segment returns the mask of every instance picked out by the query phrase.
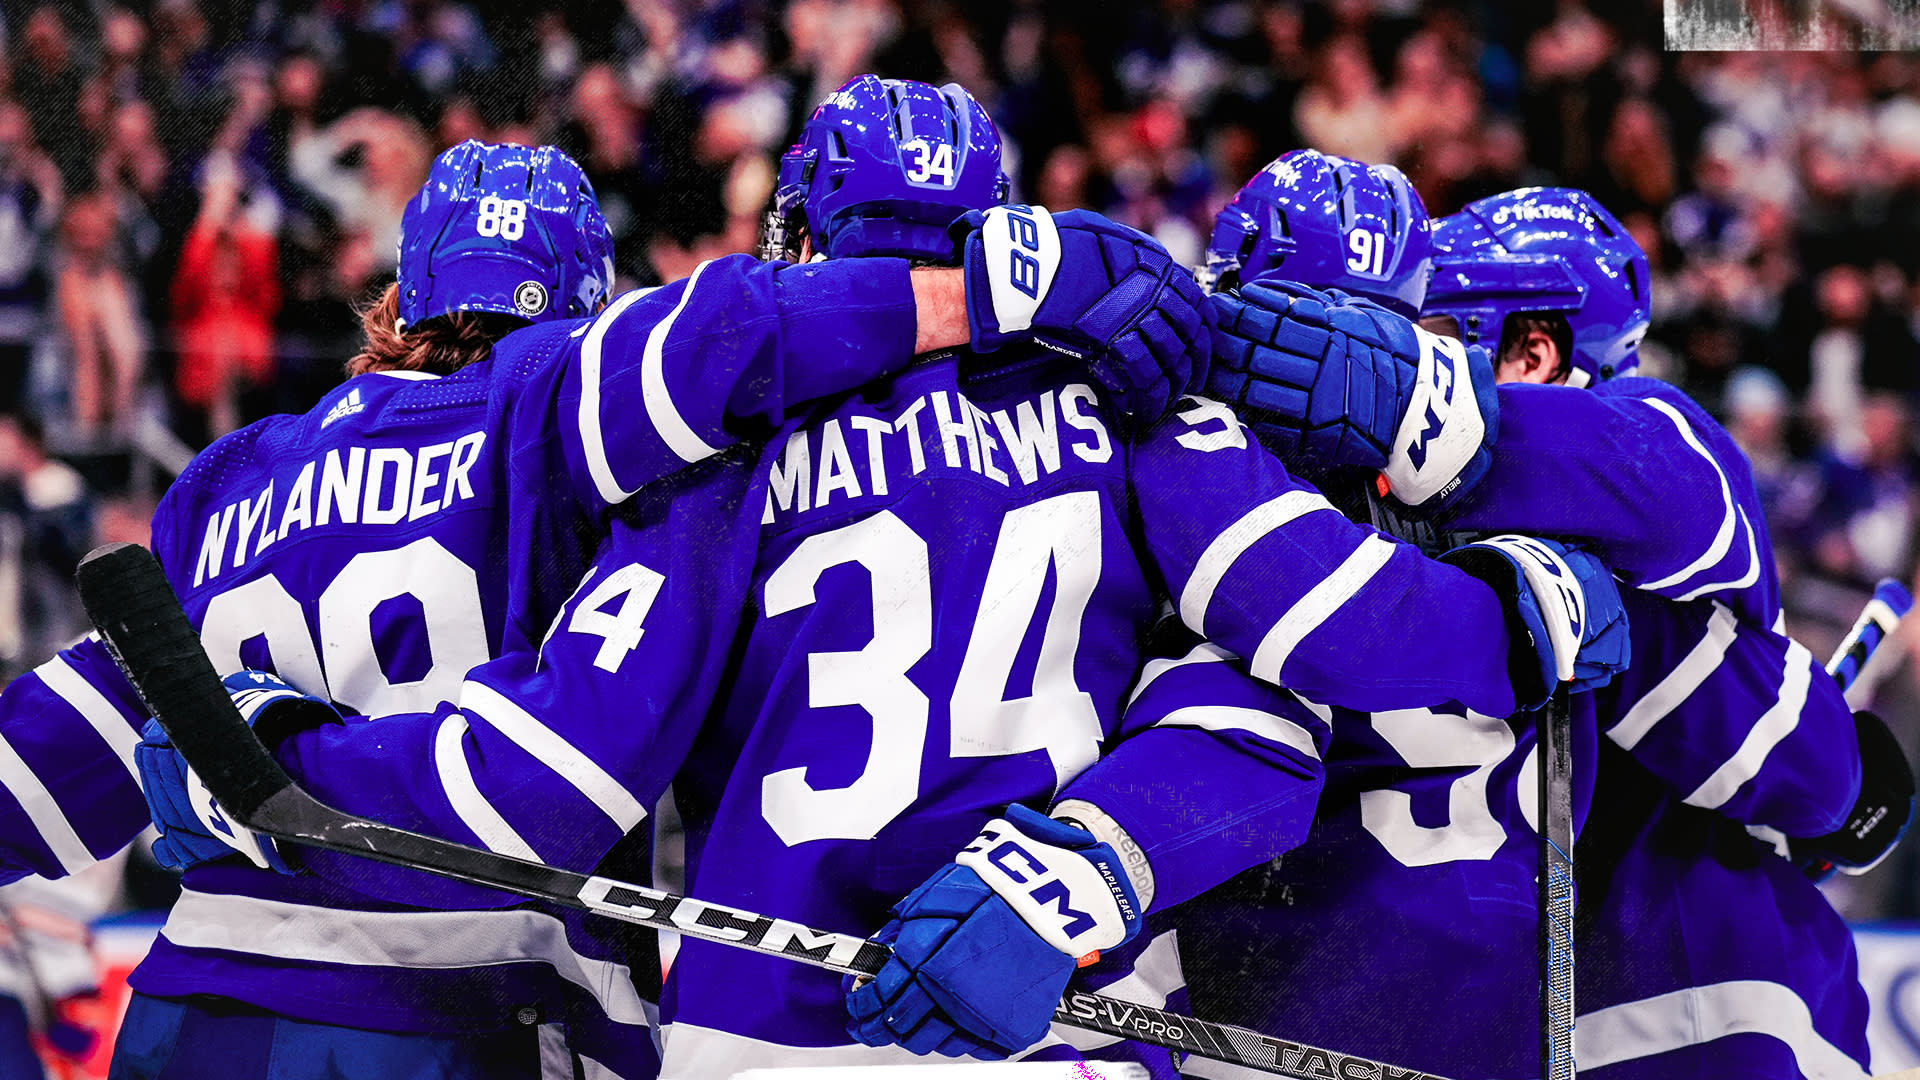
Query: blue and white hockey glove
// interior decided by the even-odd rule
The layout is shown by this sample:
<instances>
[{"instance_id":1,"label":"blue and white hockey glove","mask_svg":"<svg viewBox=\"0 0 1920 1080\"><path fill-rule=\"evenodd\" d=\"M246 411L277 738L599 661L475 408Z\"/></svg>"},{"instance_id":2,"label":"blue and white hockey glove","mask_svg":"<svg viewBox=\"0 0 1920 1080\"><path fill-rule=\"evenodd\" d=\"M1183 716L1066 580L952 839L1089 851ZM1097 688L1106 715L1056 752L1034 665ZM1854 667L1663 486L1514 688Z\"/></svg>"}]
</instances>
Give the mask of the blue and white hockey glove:
<instances>
[{"instance_id":1,"label":"blue and white hockey glove","mask_svg":"<svg viewBox=\"0 0 1920 1080\"><path fill-rule=\"evenodd\" d=\"M1493 365L1484 350L1431 334L1403 317L1363 299L1283 281L1264 281L1207 297L1204 309L1211 332L1212 360L1207 392L1234 405L1263 443L1297 471L1314 476L1343 465L1378 470L1392 498L1423 515L1441 511L1461 499L1487 472L1499 424Z\"/></svg>"},{"instance_id":2,"label":"blue and white hockey glove","mask_svg":"<svg viewBox=\"0 0 1920 1080\"><path fill-rule=\"evenodd\" d=\"M1501 596L1511 619L1524 629L1513 635L1515 699L1522 709L1543 706L1558 683L1570 683L1573 693L1598 688L1626 668L1631 658L1627 618L1617 585L1608 568L1593 555L1555 541L1504 534L1455 548L1439 557L1485 582Z\"/></svg>"},{"instance_id":3,"label":"blue and white hockey glove","mask_svg":"<svg viewBox=\"0 0 1920 1080\"><path fill-rule=\"evenodd\" d=\"M1788 858L1813 881L1824 881L1836 872L1859 876L1874 868L1895 849L1915 816L1915 776L1903 748L1882 719L1872 712L1861 710L1854 713L1862 764L1861 794L1843 826L1835 832L1816 838L1791 838L1786 841Z\"/></svg>"},{"instance_id":4,"label":"blue and white hockey glove","mask_svg":"<svg viewBox=\"0 0 1920 1080\"><path fill-rule=\"evenodd\" d=\"M1082 829L1016 804L994 821L955 859L893 907L891 920L877 937L895 950L878 976L849 993L850 1035L869 1046L898 1044L914 1052L997 1060L1016 1053L1042 1038L1075 967L1134 938L1142 918L1135 890L1113 848Z\"/></svg>"},{"instance_id":5,"label":"blue and white hockey glove","mask_svg":"<svg viewBox=\"0 0 1920 1080\"><path fill-rule=\"evenodd\" d=\"M1201 291L1189 273L1153 238L1087 210L1051 214L1042 207L1014 205L970 212L949 228L964 261L971 346L975 352L990 352L1012 342L1029 340L1088 362L1091 376L1107 390L1123 413L1144 423L1159 419L1182 394L1197 391L1204 382L1209 353L1207 330L1200 312Z\"/></svg>"},{"instance_id":6,"label":"blue and white hockey glove","mask_svg":"<svg viewBox=\"0 0 1920 1080\"><path fill-rule=\"evenodd\" d=\"M203 783L177 751L157 720L148 720L135 753L136 766L152 819L162 835L152 849L157 862L180 870L239 852L258 866L287 874L296 873L281 856L271 838L253 833L223 813ZM291 733L343 720L331 704L320 698L300 693L275 675L258 671L243 671L224 677L223 682L240 714L270 748Z\"/></svg>"}]
</instances>

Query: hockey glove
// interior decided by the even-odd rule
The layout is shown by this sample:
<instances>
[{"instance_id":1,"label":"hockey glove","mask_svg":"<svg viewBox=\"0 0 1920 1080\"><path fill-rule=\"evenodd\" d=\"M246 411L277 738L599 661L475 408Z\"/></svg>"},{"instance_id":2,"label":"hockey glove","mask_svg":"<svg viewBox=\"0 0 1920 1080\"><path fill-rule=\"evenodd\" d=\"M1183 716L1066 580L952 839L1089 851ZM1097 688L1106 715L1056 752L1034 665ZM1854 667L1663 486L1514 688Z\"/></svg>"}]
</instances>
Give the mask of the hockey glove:
<instances>
[{"instance_id":1,"label":"hockey glove","mask_svg":"<svg viewBox=\"0 0 1920 1080\"><path fill-rule=\"evenodd\" d=\"M1201 292L1190 274L1153 238L1086 210L1052 214L1041 207L1013 205L972 212L957 220L949 230L964 261L971 348L987 353L1012 342L1029 340L1088 362L1091 376L1108 391L1121 411L1145 424L1159 418L1180 395L1197 390L1204 384L1209 353L1207 331L1200 313Z\"/></svg>"},{"instance_id":2,"label":"hockey glove","mask_svg":"<svg viewBox=\"0 0 1920 1080\"><path fill-rule=\"evenodd\" d=\"M1385 494L1422 516L1444 510L1464 496L1487 472L1499 423L1493 366L1484 350L1426 332L1408 320L1366 300L1274 280L1208 296L1203 308L1211 331L1212 363L1207 386L1211 395L1234 404L1262 442L1295 470L1313 476L1344 465L1379 470Z\"/></svg>"},{"instance_id":3,"label":"hockey glove","mask_svg":"<svg viewBox=\"0 0 1920 1080\"><path fill-rule=\"evenodd\" d=\"M1905 753L1883 720L1873 713L1863 710L1854 713L1862 765L1861 793L1843 828L1824 836L1806 839L1794 838L1787 840L1789 858L1813 881L1824 881L1837 871L1851 875L1865 874L1887 857L1903 837L1915 815L1915 777Z\"/></svg>"},{"instance_id":4,"label":"hockey glove","mask_svg":"<svg viewBox=\"0 0 1920 1080\"><path fill-rule=\"evenodd\" d=\"M143 739L135 750L136 765L152 818L161 835L152 849L157 862L180 870L239 852L256 865L286 874L296 873L281 856L271 838L255 834L224 815L201 780L174 747L157 720L150 720L143 729ZM271 673L243 670L222 680L240 714L270 749L292 732L343 721L338 712L323 699L301 693Z\"/></svg>"},{"instance_id":5,"label":"hockey glove","mask_svg":"<svg viewBox=\"0 0 1920 1080\"><path fill-rule=\"evenodd\" d=\"M1523 628L1512 637L1515 702L1523 709L1543 706L1557 684L1567 682L1574 693L1602 687L1630 663L1630 646L1627 619L1616 583L1607 567L1590 554L1554 541L1504 534L1452 549L1441 556L1441 561L1453 564L1484 581L1501 596L1512 622Z\"/></svg>"},{"instance_id":6,"label":"hockey glove","mask_svg":"<svg viewBox=\"0 0 1920 1080\"><path fill-rule=\"evenodd\" d=\"M899 1044L911 1051L998 1060L1042 1039L1077 963L1091 963L1101 951L1122 945L1137 934L1141 914L1134 889L1112 847L1085 831L1017 804L988 826L960 855L896 905L878 939L893 944L893 954L877 977L849 993L850 1035L869 1046Z\"/></svg>"}]
</instances>

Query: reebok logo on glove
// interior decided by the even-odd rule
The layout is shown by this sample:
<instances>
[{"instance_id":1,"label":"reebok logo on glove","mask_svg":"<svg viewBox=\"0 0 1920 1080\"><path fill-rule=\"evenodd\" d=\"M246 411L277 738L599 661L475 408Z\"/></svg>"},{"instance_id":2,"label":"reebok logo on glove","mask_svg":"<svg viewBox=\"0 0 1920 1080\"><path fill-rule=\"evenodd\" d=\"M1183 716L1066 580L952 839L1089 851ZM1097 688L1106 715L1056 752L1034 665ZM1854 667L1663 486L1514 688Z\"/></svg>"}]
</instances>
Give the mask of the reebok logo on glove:
<instances>
[{"instance_id":1,"label":"reebok logo on glove","mask_svg":"<svg viewBox=\"0 0 1920 1080\"><path fill-rule=\"evenodd\" d=\"M981 229L993 309L998 333L1015 333L1029 330L1042 301L1051 286L1061 260L1061 244L1051 215L1044 208L1015 205L996 207L987 211Z\"/></svg>"}]
</instances>

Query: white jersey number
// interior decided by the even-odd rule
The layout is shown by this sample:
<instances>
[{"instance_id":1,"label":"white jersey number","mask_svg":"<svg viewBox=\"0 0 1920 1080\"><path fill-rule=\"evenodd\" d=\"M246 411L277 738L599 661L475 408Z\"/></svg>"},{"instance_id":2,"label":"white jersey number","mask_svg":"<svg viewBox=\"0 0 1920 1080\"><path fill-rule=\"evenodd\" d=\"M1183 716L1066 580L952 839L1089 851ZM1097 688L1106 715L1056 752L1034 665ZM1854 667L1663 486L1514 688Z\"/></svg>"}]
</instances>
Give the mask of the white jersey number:
<instances>
[{"instance_id":1,"label":"white jersey number","mask_svg":"<svg viewBox=\"0 0 1920 1080\"><path fill-rule=\"evenodd\" d=\"M858 704L873 718L873 740L863 772L847 787L820 789L809 784L804 767L789 768L763 778L763 817L788 846L819 839L870 839L917 799L929 723L929 697L906 674L932 647L933 604L927 542L890 511L883 511L851 525L806 539L766 581L764 610L769 617L811 605L819 577L834 566L858 562L871 575L873 637L862 650L809 654L809 703L816 708ZM1073 492L1013 510L1004 517L950 705L950 754L955 758L1010 755L1044 748L1061 783L1094 761L1102 731L1092 699L1075 684L1074 667L1083 615L1101 570L1099 500L1094 492ZM1031 697L1003 699L1022 633L1034 618L1050 566L1058 579L1052 609L1047 613Z\"/></svg>"},{"instance_id":2,"label":"white jersey number","mask_svg":"<svg viewBox=\"0 0 1920 1080\"><path fill-rule=\"evenodd\" d=\"M1473 771L1454 780L1450 786L1448 824L1429 828L1414 822L1410 794L1389 788L1366 791L1360 795L1362 825L1396 860L1411 868L1461 860L1490 860L1505 841L1507 835L1491 810L1486 790L1493 768L1513 752L1517 740L1505 720L1470 712L1463 718L1421 708L1372 713L1372 727L1413 768L1473 767Z\"/></svg>"},{"instance_id":3,"label":"white jersey number","mask_svg":"<svg viewBox=\"0 0 1920 1080\"><path fill-rule=\"evenodd\" d=\"M466 672L490 658L476 573L430 536L400 548L355 555L323 591L317 603L319 643L309 634L303 608L271 573L213 597L202 619L202 642L217 672L241 671L240 648L246 641L262 636L277 673L300 690L320 694L363 714L432 710L441 700L455 700ZM373 642L372 615L381 605L403 596L413 598L419 605L432 664L420 679L397 683L388 681Z\"/></svg>"}]
</instances>

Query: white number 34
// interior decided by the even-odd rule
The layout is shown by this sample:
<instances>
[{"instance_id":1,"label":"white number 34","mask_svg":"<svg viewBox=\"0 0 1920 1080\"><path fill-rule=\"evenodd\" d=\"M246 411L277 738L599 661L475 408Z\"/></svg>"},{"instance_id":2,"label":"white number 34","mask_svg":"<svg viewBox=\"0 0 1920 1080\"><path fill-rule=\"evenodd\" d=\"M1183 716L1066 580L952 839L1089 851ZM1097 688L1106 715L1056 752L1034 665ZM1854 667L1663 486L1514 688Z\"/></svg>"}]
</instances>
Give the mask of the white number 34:
<instances>
[{"instance_id":1,"label":"white number 34","mask_svg":"<svg viewBox=\"0 0 1920 1080\"><path fill-rule=\"evenodd\" d=\"M902 150L912 154L914 158L908 173L908 179L916 183L925 183L937 175L943 183L950 186L954 181L954 150L950 144L931 146L923 139L916 139L902 145Z\"/></svg>"}]
</instances>

